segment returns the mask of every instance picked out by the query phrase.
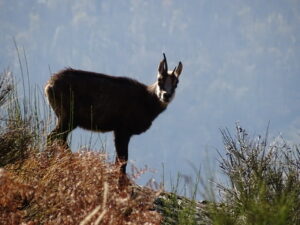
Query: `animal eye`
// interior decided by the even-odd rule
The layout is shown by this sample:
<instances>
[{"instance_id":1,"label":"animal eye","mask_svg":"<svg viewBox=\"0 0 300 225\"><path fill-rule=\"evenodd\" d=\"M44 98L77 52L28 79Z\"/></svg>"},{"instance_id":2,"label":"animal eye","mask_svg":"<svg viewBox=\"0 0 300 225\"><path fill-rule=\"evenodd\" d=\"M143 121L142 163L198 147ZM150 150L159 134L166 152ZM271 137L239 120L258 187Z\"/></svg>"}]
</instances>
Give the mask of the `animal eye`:
<instances>
[{"instance_id":1,"label":"animal eye","mask_svg":"<svg viewBox=\"0 0 300 225\"><path fill-rule=\"evenodd\" d=\"M158 85L162 86L163 85L164 79L161 77L159 77L158 80Z\"/></svg>"}]
</instances>

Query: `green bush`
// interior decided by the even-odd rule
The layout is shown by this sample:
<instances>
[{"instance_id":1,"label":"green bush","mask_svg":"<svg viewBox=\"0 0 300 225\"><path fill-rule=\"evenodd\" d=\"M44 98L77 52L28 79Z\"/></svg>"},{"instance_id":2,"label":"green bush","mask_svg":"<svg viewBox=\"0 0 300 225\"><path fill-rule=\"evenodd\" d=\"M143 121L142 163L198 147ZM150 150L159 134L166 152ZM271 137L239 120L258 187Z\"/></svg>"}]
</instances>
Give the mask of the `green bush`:
<instances>
[{"instance_id":1,"label":"green bush","mask_svg":"<svg viewBox=\"0 0 300 225\"><path fill-rule=\"evenodd\" d=\"M300 152L297 146L292 147L285 141L281 137L268 144L268 131L264 137L250 138L246 131L239 126L236 126L236 136L233 137L228 130L221 130L226 153L225 157L221 156L220 166L229 181L229 185L219 184L217 187L222 194L221 199L222 204L216 204L212 209L211 213L213 218L214 224L236 224L240 225L247 224L273 224L283 225L296 224L300 224Z\"/></svg>"}]
</instances>

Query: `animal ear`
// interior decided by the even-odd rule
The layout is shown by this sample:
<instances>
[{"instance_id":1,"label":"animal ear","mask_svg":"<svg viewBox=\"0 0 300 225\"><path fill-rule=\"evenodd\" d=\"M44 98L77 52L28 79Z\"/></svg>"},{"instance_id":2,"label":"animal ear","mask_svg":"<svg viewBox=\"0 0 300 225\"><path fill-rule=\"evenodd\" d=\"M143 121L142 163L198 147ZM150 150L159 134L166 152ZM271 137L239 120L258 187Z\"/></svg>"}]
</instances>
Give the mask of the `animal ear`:
<instances>
[{"instance_id":1,"label":"animal ear","mask_svg":"<svg viewBox=\"0 0 300 225\"><path fill-rule=\"evenodd\" d=\"M182 71L183 67L182 63L180 61L178 65L178 66L175 71L175 76L178 77L179 77Z\"/></svg>"},{"instance_id":2,"label":"animal ear","mask_svg":"<svg viewBox=\"0 0 300 225\"><path fill-rule=\"evenodd\" d=\"M163 75L164 73L168 71L168 67L166 57L164 52L163 54L164 58L160 63L158 69L159 73Z\"/></svg>"}]
</instances>

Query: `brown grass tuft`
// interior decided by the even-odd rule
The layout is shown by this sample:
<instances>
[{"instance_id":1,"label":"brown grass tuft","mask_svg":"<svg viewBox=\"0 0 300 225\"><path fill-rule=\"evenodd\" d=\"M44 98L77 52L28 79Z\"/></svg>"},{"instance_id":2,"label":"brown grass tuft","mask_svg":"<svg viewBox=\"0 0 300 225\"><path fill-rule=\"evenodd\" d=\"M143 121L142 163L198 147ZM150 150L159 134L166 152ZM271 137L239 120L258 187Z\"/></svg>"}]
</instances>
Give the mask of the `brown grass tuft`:
<instances>
[{"instance_id":1,"label":"brown grass tuft","mask_svg":"<svg viewBox=\"0 0 300 225\"><path fill-rule=\"evenodd\" d=\"M6 170L2 169L0 175L0 215L0 224L18 224L22 223L33 224L107 224L159 224L161 218L158 213L152 210L154 200L156 193L152 191L142 192L136 192L132 184L119 188L119 168L112 164L106 163L106 155L88 151L76 153L71 153L65 148L55 145L48 148L42 153L34 154L27 158L25 161L7 165Z\"/></svg>"},{"instance_id":2,"label":"brown grass tuft","mask_svg":"<svg viewBox=\"0 0 300 225\"><path fill-rule=\"evenodd\" d=\"M0 170L0 218L1 224L21 224L22 218L26 216L26 211L22 210L28 203L33 197L34 190L31 186L23 184L14 180L12 175L6 171L2 167Z\"/></svg>"}]
</instances>

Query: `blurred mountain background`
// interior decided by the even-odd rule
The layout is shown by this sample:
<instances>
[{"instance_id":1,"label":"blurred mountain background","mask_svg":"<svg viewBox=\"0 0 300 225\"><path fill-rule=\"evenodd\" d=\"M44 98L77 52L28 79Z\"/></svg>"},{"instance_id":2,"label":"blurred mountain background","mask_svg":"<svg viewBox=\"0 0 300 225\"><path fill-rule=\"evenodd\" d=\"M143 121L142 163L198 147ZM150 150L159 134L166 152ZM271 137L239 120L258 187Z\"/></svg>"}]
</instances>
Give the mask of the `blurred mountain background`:
<instances>
[{"instance_id":1,"label":"blurred mountain background","mask_svg":"<svg viewBox=\"0 0 300 225\"><path fill-rule=\"evenodd\" d=\"M175 98L166 111L155 120L150 130L143 134L132 138L129 149L130 163L142 169L145 165L158 172L148 174L139 181L143 185L151 176L160 183L162 174L165 174L166 182L177 173L187 176L194 176L193 166L203 168L209 162L215 170L217 150L222 148L222 140L219 129L226 127L233 128L237 121L252 134L263 135L270 121L270 138L282 136L288 141L299 144L300 136L300 41L300 2L296 0L247 1L243 0L224 1L218 0L196 0L184 1L174 0L152 1L133 0L129 1L63 0L30 0L26 1L8 0L0 0L0 70L11 70L17 76L17 82L21 83L18 55L13 40L18 44L21 54L25 50L31 84L39 87L41 93L46 82L51 74L66 67L131 77L147 84L155 82L158 64L162 58L162 52L166 53L170 69L182 60L184 68ZM81 146L92 142L91 148L99 151L103 140L110 158L114 159L114 147L112 134L95 134L77 129L72 136L72 148L75 152Z\"/></svg>"}]
</instances>

